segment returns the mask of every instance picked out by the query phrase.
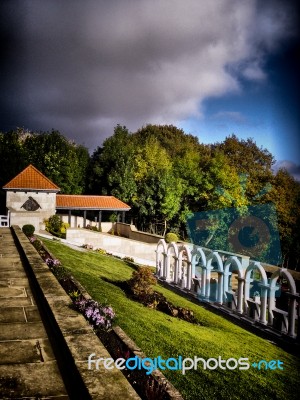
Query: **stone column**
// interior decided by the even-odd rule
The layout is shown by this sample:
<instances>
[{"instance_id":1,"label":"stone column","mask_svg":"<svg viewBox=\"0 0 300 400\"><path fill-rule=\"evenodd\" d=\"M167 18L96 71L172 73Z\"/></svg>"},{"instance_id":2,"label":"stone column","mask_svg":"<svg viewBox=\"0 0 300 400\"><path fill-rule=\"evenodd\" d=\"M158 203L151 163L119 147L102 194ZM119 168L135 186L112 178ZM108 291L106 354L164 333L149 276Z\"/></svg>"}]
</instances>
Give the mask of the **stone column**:
<instances>
[{"instance_id":1,"label":"stone column","mask_svg":"<svg viewBox=\"0 0 300 400\"><path fill-rule=\"evenodd\" d=\"M83 225L84 229L86 226L86 213L87 213L85 209L84 211L84 218Z\"/></svg>"},{"instance_id":2,"label":"stone column","mask_svg":"<svg viewBox=\"0 0 300 400\"><path fill-rule=\"evenodd\" d=\"M226 292L229 291L229 279L232 274L228 269L225 270L223 274L223 301L228 301Z\"/></svg>"},{"instance_id":3,"label":"stone column","mask_svg":"<svg viewBox=\"0 0 300 400\"><path fill-rule=\"evenodd\" d=\"M168 254L166 254L163 270L163 274L162 278L166 280L169 273L168 270L169 272L170 264L170 255Z\"/></svg>"},{"instance_id":4,"label":"stone column","mask_svg":"<svg viewBox=\"0 0 300 400\"><path fill-rule=\"evenodd\" d=\"M266 285L260 284L261 288L261 293L260 302L261 300L260 309L260 320L259 318L260 323L264 324L265 326L267 323L266 317L267 307L267 301L269 285Z\"/></svg>"},{"instance_id":5,"label":"stone column","mask_svg":"<svg viewBox=\"0 0 300 400\"><path fill-rule=\"evenodd\" d=\"M174 261L174 275L173 282L175 278L175 272L178 268L178 264L179 262L178 257L174 256L173 255ZM169 260L169 267L167 271L167 281L171 281L170 272L170 257Z\"/></svg>"},{"instance_id":6,"label":"stone column","mask_svg":"<svg viewBox=\"0 0 300 400\"><path fill-rule=\"evenodd\" d=\"M206 290L206 275L207 269L206 271L206 266L202 265L204 266L201 266L202 270L201 275L201 286L200 295L203 299L205 298Z\"/></svg>"},{"instance_id":7,"label":"stone column","mask_svg":"<svg viewBox=\"0 0 300 400\"><path fill-rule=\"evenodd\" d=\"M243 313L243 302L244 298L243 293L245 279L243 278L238 278L238 286L237 303L237 312L241 314Z\"/></svg>"},{"instance_id":8,"label":"stone column","mask_svg":"<svg viewBox=\"0 0 300 400\"><path fill-rule=\"evenodd\" d=\"M99 217L98 221L99 219L98 224L98 228L100 232L101 229L102 216L102 212L100 209L99 212Z\"/></svg>"},{"instance_id":9,"label":"stone column","mask_svg":"<svg viewBox=\"0 0 300 400\"><path fill-rule=\"evenodd\" d=\"M191 289L192 283L192 267L191 262L188 261L187 264L187 278L186 287L189 291Z\"/></svg>"},{"instance_id":10,"label":"stone column","mask_svg":"<svg viewBox=\"0 0 300 400\"><path fill-rule=\"evenodd\" d=\"M288 336L293 337L295 337L295 327L296 309L296 301L297 297L299 300L299 296L297 293L296 295L292 294L288 294L288 295L290 299L288 311ZM298 337L299 335L299 326L298 328Z\"/></svg>"},{"instance_id":11,"label":"stone column","mask_svg":"<svg viewBox=\"0 0 300 400\"><path fill-rule=\"evenodd\" d=\"M217 297L217 301L219 304L223 304L223 283L224 275L223 277L224 272L222 271L218 271L218 288Z\"/></svg>"},{"instance_id":12,"label":"stone column","mask_svg":"<svg viewBox=\"0 0 300 400\"><path fill-rule=\"evenodd\" d=\"M174 276L174 283L177 284L179 279L179 258L176 263L175 261Z\"/></svg>"},{"instance_id":13,"label":"stone column","mask_svg":"<svg viewBox=\"0 0 300 400\"><path fill-rule=\"evenodd\" d=\"M211 271L211 267L206 267L206 277L205 284L206 288L205 289L205 298L208 302L209 301L210 293L210 287Z\"/></svg>"},{"instance_id":14,"label":"stone column","mask_svg":"<svg viewBox=\"0 0 300 400\"><path fill-rule=\"evenodd\" d=\"M275 304L275 293L278 289L280 287L276 286L270 286L269 291L268 309L268 321L269 325L273 325L273 317L272 310L276 307Z\"/></svg>"},{"instance_id":15,"label":"stone column","mask_svg":"<svg viewBox=\"0 0 300 400\"><path fill-rule=\"evenodd\" d=\"M250 287L250 283L254 280L251 278L245 278L244 281L244 309L247 314L248 308L247 300L249 299Z\"/></svg>"},{"instance_id":16,"label":"stone column","mask_svg":"<svg viewBox=\"0 0 300 400\"><path fill-rule=\"evenodd\" d=\"M69 210L68 213L68 223L71 228L71 210Z\"/></svg>"}]
</instances>

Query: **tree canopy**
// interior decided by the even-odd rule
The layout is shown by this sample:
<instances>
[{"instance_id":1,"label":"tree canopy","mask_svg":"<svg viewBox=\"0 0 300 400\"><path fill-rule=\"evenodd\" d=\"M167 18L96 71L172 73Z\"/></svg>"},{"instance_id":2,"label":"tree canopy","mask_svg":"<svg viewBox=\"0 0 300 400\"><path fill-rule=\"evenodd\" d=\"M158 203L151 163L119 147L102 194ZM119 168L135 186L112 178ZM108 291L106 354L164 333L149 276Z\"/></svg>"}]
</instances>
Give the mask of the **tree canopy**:
<instances>
[{"instance_id":1,"label":"tree canopy","mask_svg":"<svg viewBox=\"0 0 300 400\"><path fill-rule=\"evenodd\" d=\"M187 239L187 218L195 213L235 208L240 216L252 206L273 203L276 209L284 264L292 268L299 268L300 244L297 226L300 221L299 203L300 199L300 185L286 170L279 170L275 175L271 169L275 161L273 156L267 149L261 148L250 138L246 140L240 139L233 135L226 137L223 142L206 145L199 142L198 138L172 125L152 125L148 124L132 134L125 126L117 125L112 135L96 148L90 157L87 148L68 140L57 131L45 132L30 132L22 129L0 134L0 181L1 187L15 176L30 163L31 163L60 187L63 193L76 194L85 193L101 195L114 195L130 205L130 222L134 222L138 229L164 235L167 231L175 232L183 239ZM1 190L2 213L5 198ZM216 242L221 246L222 240Z\"/></svg>"}]
</instances>

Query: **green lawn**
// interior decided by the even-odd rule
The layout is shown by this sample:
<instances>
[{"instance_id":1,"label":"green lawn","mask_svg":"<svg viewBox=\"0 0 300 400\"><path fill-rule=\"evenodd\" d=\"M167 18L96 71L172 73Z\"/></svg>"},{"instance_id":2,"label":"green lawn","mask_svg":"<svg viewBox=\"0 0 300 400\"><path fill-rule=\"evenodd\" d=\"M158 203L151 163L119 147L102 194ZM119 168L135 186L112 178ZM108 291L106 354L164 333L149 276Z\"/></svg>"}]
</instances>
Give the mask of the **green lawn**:
<instances>
[{"instance_id":1,"label":"green lawn","mask_svg":"<svg viewBox=\"0 0 300 400\"><path fill-rule=\"evenodd\" d=\"M202 325L198 326L174 318L157 311L145 307L127 298L123 291L113 283L107 282L103 278L112 281L123 281L129 279L132 273L133 269L124 262L113 257L105 256L92 252L82 252L73 250L58 242L42 239L48 248L81 283L95 300L111 304L118 315L116 323L131 337L147 356L152 358L160 356L166 359L172 357L176 358L180 355L184 358L197 356L205 359L222 357L223 359L236 358L248 358L250 363L256 362L262 359L267 360L282 360L284 370L258 370L252 367L247 370L222 370L218 368L214 370L204 370L201 366L196 370L191 370L182 375L181 371L162 371L165 375L182 394L185 399L260 399L298 399L300 387L299 380L299 359L287 353L271 343L252 334L245 330L160 286L155 287L175 304L192 309Z\"/></svg>"}]
</instances>

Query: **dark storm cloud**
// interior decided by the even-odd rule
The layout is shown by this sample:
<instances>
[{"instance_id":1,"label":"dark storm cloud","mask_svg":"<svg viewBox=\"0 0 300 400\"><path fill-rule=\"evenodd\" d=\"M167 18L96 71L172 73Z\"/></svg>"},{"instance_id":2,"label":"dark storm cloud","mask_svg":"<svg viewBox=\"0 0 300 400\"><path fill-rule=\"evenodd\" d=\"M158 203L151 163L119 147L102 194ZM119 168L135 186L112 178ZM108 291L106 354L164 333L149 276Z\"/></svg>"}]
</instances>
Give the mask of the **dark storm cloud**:
<instances>
[{"instance_id":1,"label":"dark storm cloud","mask_svg":"<svg viewBox=\"0 0 300 400\"><path fill-rule=\"evenodd\" d=\"M197 0L183 0L137 1L132 0L112 1L72 0L16 1L2 1L2 18L5 22L2 32L6 54L6 66L1 80L2 102L1 129L10 129L17 125L32 129L58 129L70 137L93 148L102 142L103 138L112 134L113 127L118 123L124 124L133 130L147 123L175 123L182 118L201 115L201 101L206 98L240 90L239 77L259 81L267 78L264 69L265 57L292 35L295 22L288 6L282 1L263 2L262 8L258 1L222 0L201 1Z\"/></svg>"}]
</instances>

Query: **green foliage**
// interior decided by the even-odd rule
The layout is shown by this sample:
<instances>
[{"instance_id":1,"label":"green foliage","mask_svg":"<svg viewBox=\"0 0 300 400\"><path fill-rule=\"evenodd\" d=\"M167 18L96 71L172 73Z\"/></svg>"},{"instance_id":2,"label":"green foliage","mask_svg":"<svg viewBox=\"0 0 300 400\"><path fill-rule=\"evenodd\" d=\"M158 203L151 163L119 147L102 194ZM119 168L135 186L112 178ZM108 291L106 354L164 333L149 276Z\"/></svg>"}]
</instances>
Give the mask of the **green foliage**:
<instances>
[{"instance_id":1,"label":"green foliage","mask_svg":"<svg viewBox=\"0 0 300 400\"><path fill-rule=\"evenodd\" d=\"M153 358L160 356L164 359L180 355L184 358L197 356L205 359L222 357L224 359L246 357L251 363L262 359L267 360L281 360L284 364L284 370L276 371L262 371L252 368L246 371L234 371L217 369L213 371L203 370L200 365L197 370L190 370L184 375L166 370L162 372L181 393L186 400L198 400L202 399L213 400L217 398L224 399L286 399L286 388L289 387L289 400L296 400L299 396L299 360L297 356L290 354L266 340L230 322L226 319L158 285L154 289L164 295L174 305L192 310L197 320L201 321L201 326L191 324L146 307L126 296L119 283L131 278L132 268L121 260L90 252L83 253L69 248L58 242L47 241L46 245L53 254L60 259L72 274L99 303L110 303L117 315L117 323L147 356Z\"/></svg>"},{"instance_id":2,"label":"green foliage","mask_svg":"<svg viewBox=\"0 0 300 400\"><path fill-rule=\"evenodd\" d=\"M66 230L71 226L67 223L63 222L61 225L60 232L64 234L66 233Z\"/></svg>"},{"instance_id":3,"label":"green foliage","mask_svg":"<svg viewBox=\"0 0 300 400\"><path fill-rule=\"evenodd\" d=\"M58 186L60 187L62 193L75 194L81 194L85 188L86 174L89 161L89 154L86 148L68 140L57 131L45 132L40 133L25 131L19 128L17 130L6 133L0 133L0 168L1 172L0 183L1 187L14 177L29 164L33 164L38 169Z\"/></svg>"},{"instance_id":4,"label":"green foliage","mask_svg":"<svg viewBox=\"0 0 300 400\"><path fill-rule=\"evenodd\" d=\"M29 224L25 224L22 228L23 233L28 237L32 236L34 234L35 228L33 225Z\"/></svg>"},{"instance_id":5,"label":"green foliage","mask_svg":"<svg viewBox=\"0 0 300 400\"><path fill-rule=\"evenodd\" d=\"M43 245L40 240L36 239L36 240L32 242L32 244L39 253L42 251L43 247Z\"/></svg>"},{"instance_id":6,"label":"green foliage","mask_svg":"<svg viewBox=\"0 0 300 400\"><path fill-rule=\"evenodd\" d=\"M112 213L109 217L109 221L113 223L117 222L117 214L116 213Z\"/></svg>"},{"instance_id":7,"label":"green foliage","mask_svg":"<svg viewBox=\"0 0 300 400\"><path fill-rule=\"evenodd\" d=\"M209 145L200 144L197 137L188 134L172 125L147 125L131 134L125 126L117 125L112 136L105 140L102 146L97 148L90 157L87 149L68 140L57 131L45 132L31 132L20 128L6 133L0 133L0 188L31 163L62 189L61 193L78 194L86 191L92 194L113 195L130 205L131 211L127 215L139 229L164 236L167 231L175 231L185 240L187 235L186 226L187 218L196 212L222 209L235 207L241 215L252 205L273 202L277 210L281 243L284 259L284 265L294 269L300 269L299 215L299 183L295 181L287 171L279 170L275 176L272 170L274 158L268 150L260 147L251 139L239 139L234 135L229 136L222 142ZM64 238L67 227L63 226L58 229L48 229L51 233ZM6 212L4 190L0 191L0 214ZM211 224L210 236L214 234L214 224Z\"/></svg>"},{"instance_id":8,"label":"green foliage","mask_svg":"<svg viewBox=\"0 0 300 400\"><path fill-rule=\"evenodd\" d=\"M59 215L55 214L50 217L49 218L47 222L46 221L46 226L47 230L54 232L60 233L63 225L63 223Z\"/></svg>"},{"instance_id":9,"label":"green foliage","mask_svg":"<svg viewBox=\"0 0 300 400\"><path fill-rule=\"evenodd\" d=\"M165 237L165 241L168 243L174 242L178 242L178 236L174 233L170 232L168 233L167 233Z\"/></svg>"},{"instance_id":10,"label":"green foliage","mask_svg":"<svg viewBox=\"0 0 300 400\"><path fill-rule=\"evenodd\" d=\"M72 300L72 301L76 302L75 301L79 300L79 299L81 296L81 294L79 290L75 290L68 292L68 294Z\"/></svg>"},{"instance_id":11,"label":"green foliage","mask_svg":"<svg viewBox=\"0 0 300 400\"><path fill-rule=\"evenodd\" d=\"M295 269L299 270L300 254L300 233L299 229L300 219L300 183L296 181L286 170L280 169L274 177L271 191L265 195L266 199L273 202L276 207L279 228L281 247L283 258L283 266L287 268Z\"/></svg>"},{"instance_id":12,"label":"green foliage","mask_svg":"<svg viewBox=\"0 0 300 400\"><path fill-rule=\"evenodd\" d=\"M134 295L141 299L150 294L153 293L153 287L157 282L156 278L153 275L152 270L147 267L138 267L138 270L133 272L131 278L128 282L129 286L131 290Z\"/></svg>"},{"instance_id":13,"label":"green foliage","mask_svg":"<svg viewBox=\"0 0 300 400\"><path fill-rule=\"evenodd\" d=\"M106 255L107 253L108 252L104 249L99 248L95 250L96 252L102 255Z\"/></svg>"},{"instance_id":14,"label":"green foliage","mask_svg":"<svg viewBox=\"0 0 300 400\"><path fill-rule=\"evenodd\" d=\"M59 265L60 266L55 266L51 268L52 272L57 279L59 281L63 281L69 279L71 275L69 271L63 266Z\"/></svg>"},{"instance_id":15,"label":"green foliage","mask_svg":"<svg viewBox=\"0 0 300 400\"><path fill-rule=\"evenodd\" d=\"M103 147L98 147L94 152L91 158L88 170L88 189L90 193L97 194L110 194L115 196L126 202L130 200L135 192L136 188L136 184L133 177L133 162L135 151L134 145L131 136L126 127L117 125L114 130L114 134L103 142Z\"/></svg>"},{"instance_id":16,"label":"green foliage","mask_svg":"<svg viewBox=\"0 0 300 400\"><path fill-rule=\"evenodd\" d=\"M127 257L123 257L123 261L127 262L134 263L134 259L131 257L125 256Z\"/></svg>"}]
</instances>

